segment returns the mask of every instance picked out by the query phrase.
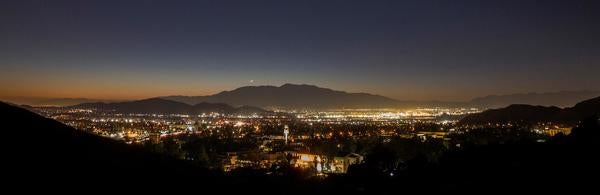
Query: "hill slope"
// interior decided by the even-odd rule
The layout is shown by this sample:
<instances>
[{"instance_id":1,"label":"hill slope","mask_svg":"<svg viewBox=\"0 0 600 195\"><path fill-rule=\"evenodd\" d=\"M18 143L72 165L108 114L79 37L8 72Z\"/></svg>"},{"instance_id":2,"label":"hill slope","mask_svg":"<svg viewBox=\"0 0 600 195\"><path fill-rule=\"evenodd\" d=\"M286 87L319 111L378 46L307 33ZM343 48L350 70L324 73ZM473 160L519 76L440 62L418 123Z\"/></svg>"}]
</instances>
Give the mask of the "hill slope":
<instances>
[{"instance_id":1,"label":"hill slope","mask_svg":"<svg viewBox=\"0 0 600 195\"><path fill-rule=\"evenodd\" d=\"M473 99L468 104L474 107L485 108L500 108L508 106L514 104L523 104L532 105L547 106L568 107L573 105L578 102L588 99L600 96L600 91L559 91L561 92L538 93L525 93L521 94L499 95L492 95Z\"/></svg>"},{"instance_id":2,"label":"hill slope","mask_svg":"<svg viewBox=\"0 0 600 195\"><path fill-rule=\"evenodd\" d=\"M11 168L2 174L16 183L32 183L36 184L49 183L59 184L64 183L89 185L94 182L126 182L163 183L160 178L185 178L197 175L212 175L207 171L196 167L179 160L147 152L137 147L77 130L54 120L48 119L26 110L0 102L0 114L3 126L3 134L6 138L3 142L9 149L4 152L3 162L5 167Z\"/></svg>"},{"instance_id":3,"label":"hill slope","mask_svg":"<svg viewBox=\"0 0 600 195\"><path fill-rule=\"evenodd\" d=\"M235 108L229 105L221 103L208 103L204 102L193 105L190 105L183 103L164 99L156 98L147 99L134 101L113 103L86 103L73 106L71 108L78 108L95 109L113 111L120 113L129 113L152 114L190 114L195 115L197 114L214 112L231 114L244 113L261 113L268 112L259 108L244 106L246 107Z\"/></svg>"},{"instance_id":4,"label":"hill slope","mask_svg":"<svg viewBox=\"0 0 600 195\"><path fill-rule=\"evenodd\" d=\"M495 109L491 109L480 113L469 115L462 119L458 124L480 124L491 123L514 122L534 123L541 122L561 122L574 123L593 116L600 115L600 96L592 99L586 100L576 104L575 106L563 109L556 107L533 106L529 105L512 105L505 108Z\"/></svg>"}]
</instances>

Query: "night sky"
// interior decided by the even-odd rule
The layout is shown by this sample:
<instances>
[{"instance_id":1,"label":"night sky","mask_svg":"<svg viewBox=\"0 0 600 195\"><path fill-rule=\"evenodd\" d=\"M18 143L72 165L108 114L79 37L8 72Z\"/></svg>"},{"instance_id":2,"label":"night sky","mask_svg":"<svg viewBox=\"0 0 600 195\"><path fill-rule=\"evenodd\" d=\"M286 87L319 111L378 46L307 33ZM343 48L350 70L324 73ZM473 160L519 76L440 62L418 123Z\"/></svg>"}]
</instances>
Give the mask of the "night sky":
<instances>
[{"instance_id":1,"label":"night sky","mask_svg":"<svg viewBox=\"0 0 600 195\"><path fill-rule=\"evenodd\" d=\"M0 96L82 97L108 99L128 99L167 95L204 95L248 85L280 85L286 83L304 83L353 92L369 92L403 100L467 100L478 96L527 92L547 92L565 90L600 89L600 1L591 0L535 1L520 0L514 1L427 1L349 1L289 1L229 0L197 1L131 1L127 0L71 1L48 0L44 1L5 0L0 2Z\"/></svg>"}]
</instances>

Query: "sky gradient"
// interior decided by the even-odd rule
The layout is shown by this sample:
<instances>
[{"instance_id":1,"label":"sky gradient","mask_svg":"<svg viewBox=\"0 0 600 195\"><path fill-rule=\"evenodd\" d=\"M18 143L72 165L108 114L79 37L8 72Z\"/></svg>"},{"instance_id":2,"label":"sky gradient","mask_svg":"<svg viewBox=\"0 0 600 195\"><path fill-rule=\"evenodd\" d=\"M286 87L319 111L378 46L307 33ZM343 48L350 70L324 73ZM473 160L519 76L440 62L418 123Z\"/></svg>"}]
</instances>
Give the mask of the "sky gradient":
<instances>
[{"instance_id":1,"label":"sky gradient","mask_svg":"<svg viewBox=\"0 0 600 195\"><path fill-rule=\"evenodd\" d=\"M366 92L383 95L402 100L466 100L483 95L570 90L600 90L600 2L591 0L547 1L510 0L494 1L322 1L234 1L224 0L202 1L47 1L0 1L0 96L79 97L102 99L134 99L168 95L205 95L248 85L280 85L286 83L303 83L353 92Z\"/></svg>"}]
</instances>

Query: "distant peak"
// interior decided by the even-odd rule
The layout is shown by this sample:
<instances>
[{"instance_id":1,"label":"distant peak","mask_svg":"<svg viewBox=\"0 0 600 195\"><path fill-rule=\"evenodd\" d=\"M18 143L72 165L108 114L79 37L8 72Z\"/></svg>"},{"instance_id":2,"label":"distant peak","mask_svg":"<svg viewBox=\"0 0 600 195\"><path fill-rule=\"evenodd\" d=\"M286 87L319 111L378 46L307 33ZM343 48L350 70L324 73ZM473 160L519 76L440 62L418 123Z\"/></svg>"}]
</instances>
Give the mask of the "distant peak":
<instances>
[{"instance_id":1,"label":"distant peak","mask_svg":"<svg viewBox=\"0 0 600 195\"><path fill-rule=\"evenodd\" d=\"M318 87L314 85L302 84L298 84L286 83L280 86L280 87L284 88L285 87Z\"/></svg>"}]
</instances>

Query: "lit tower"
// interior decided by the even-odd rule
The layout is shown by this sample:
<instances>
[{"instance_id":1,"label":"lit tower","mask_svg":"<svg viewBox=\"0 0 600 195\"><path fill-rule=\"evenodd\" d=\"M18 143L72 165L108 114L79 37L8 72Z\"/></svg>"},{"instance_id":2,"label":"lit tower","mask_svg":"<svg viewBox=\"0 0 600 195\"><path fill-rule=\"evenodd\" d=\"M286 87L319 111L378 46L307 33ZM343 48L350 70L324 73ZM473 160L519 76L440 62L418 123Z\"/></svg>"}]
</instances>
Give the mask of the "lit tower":
<instances>
[{"instance_id":1,"label":"lit tower","mask_svg":"<svg viewBox=\"0 0 600 195\"><path fill-rule=\"evenodd\" d=\"M289 128L287 124L286 126L285 124L284 129L285 143L287 144L288 142Z\"/></svg>"}]
</instances>

